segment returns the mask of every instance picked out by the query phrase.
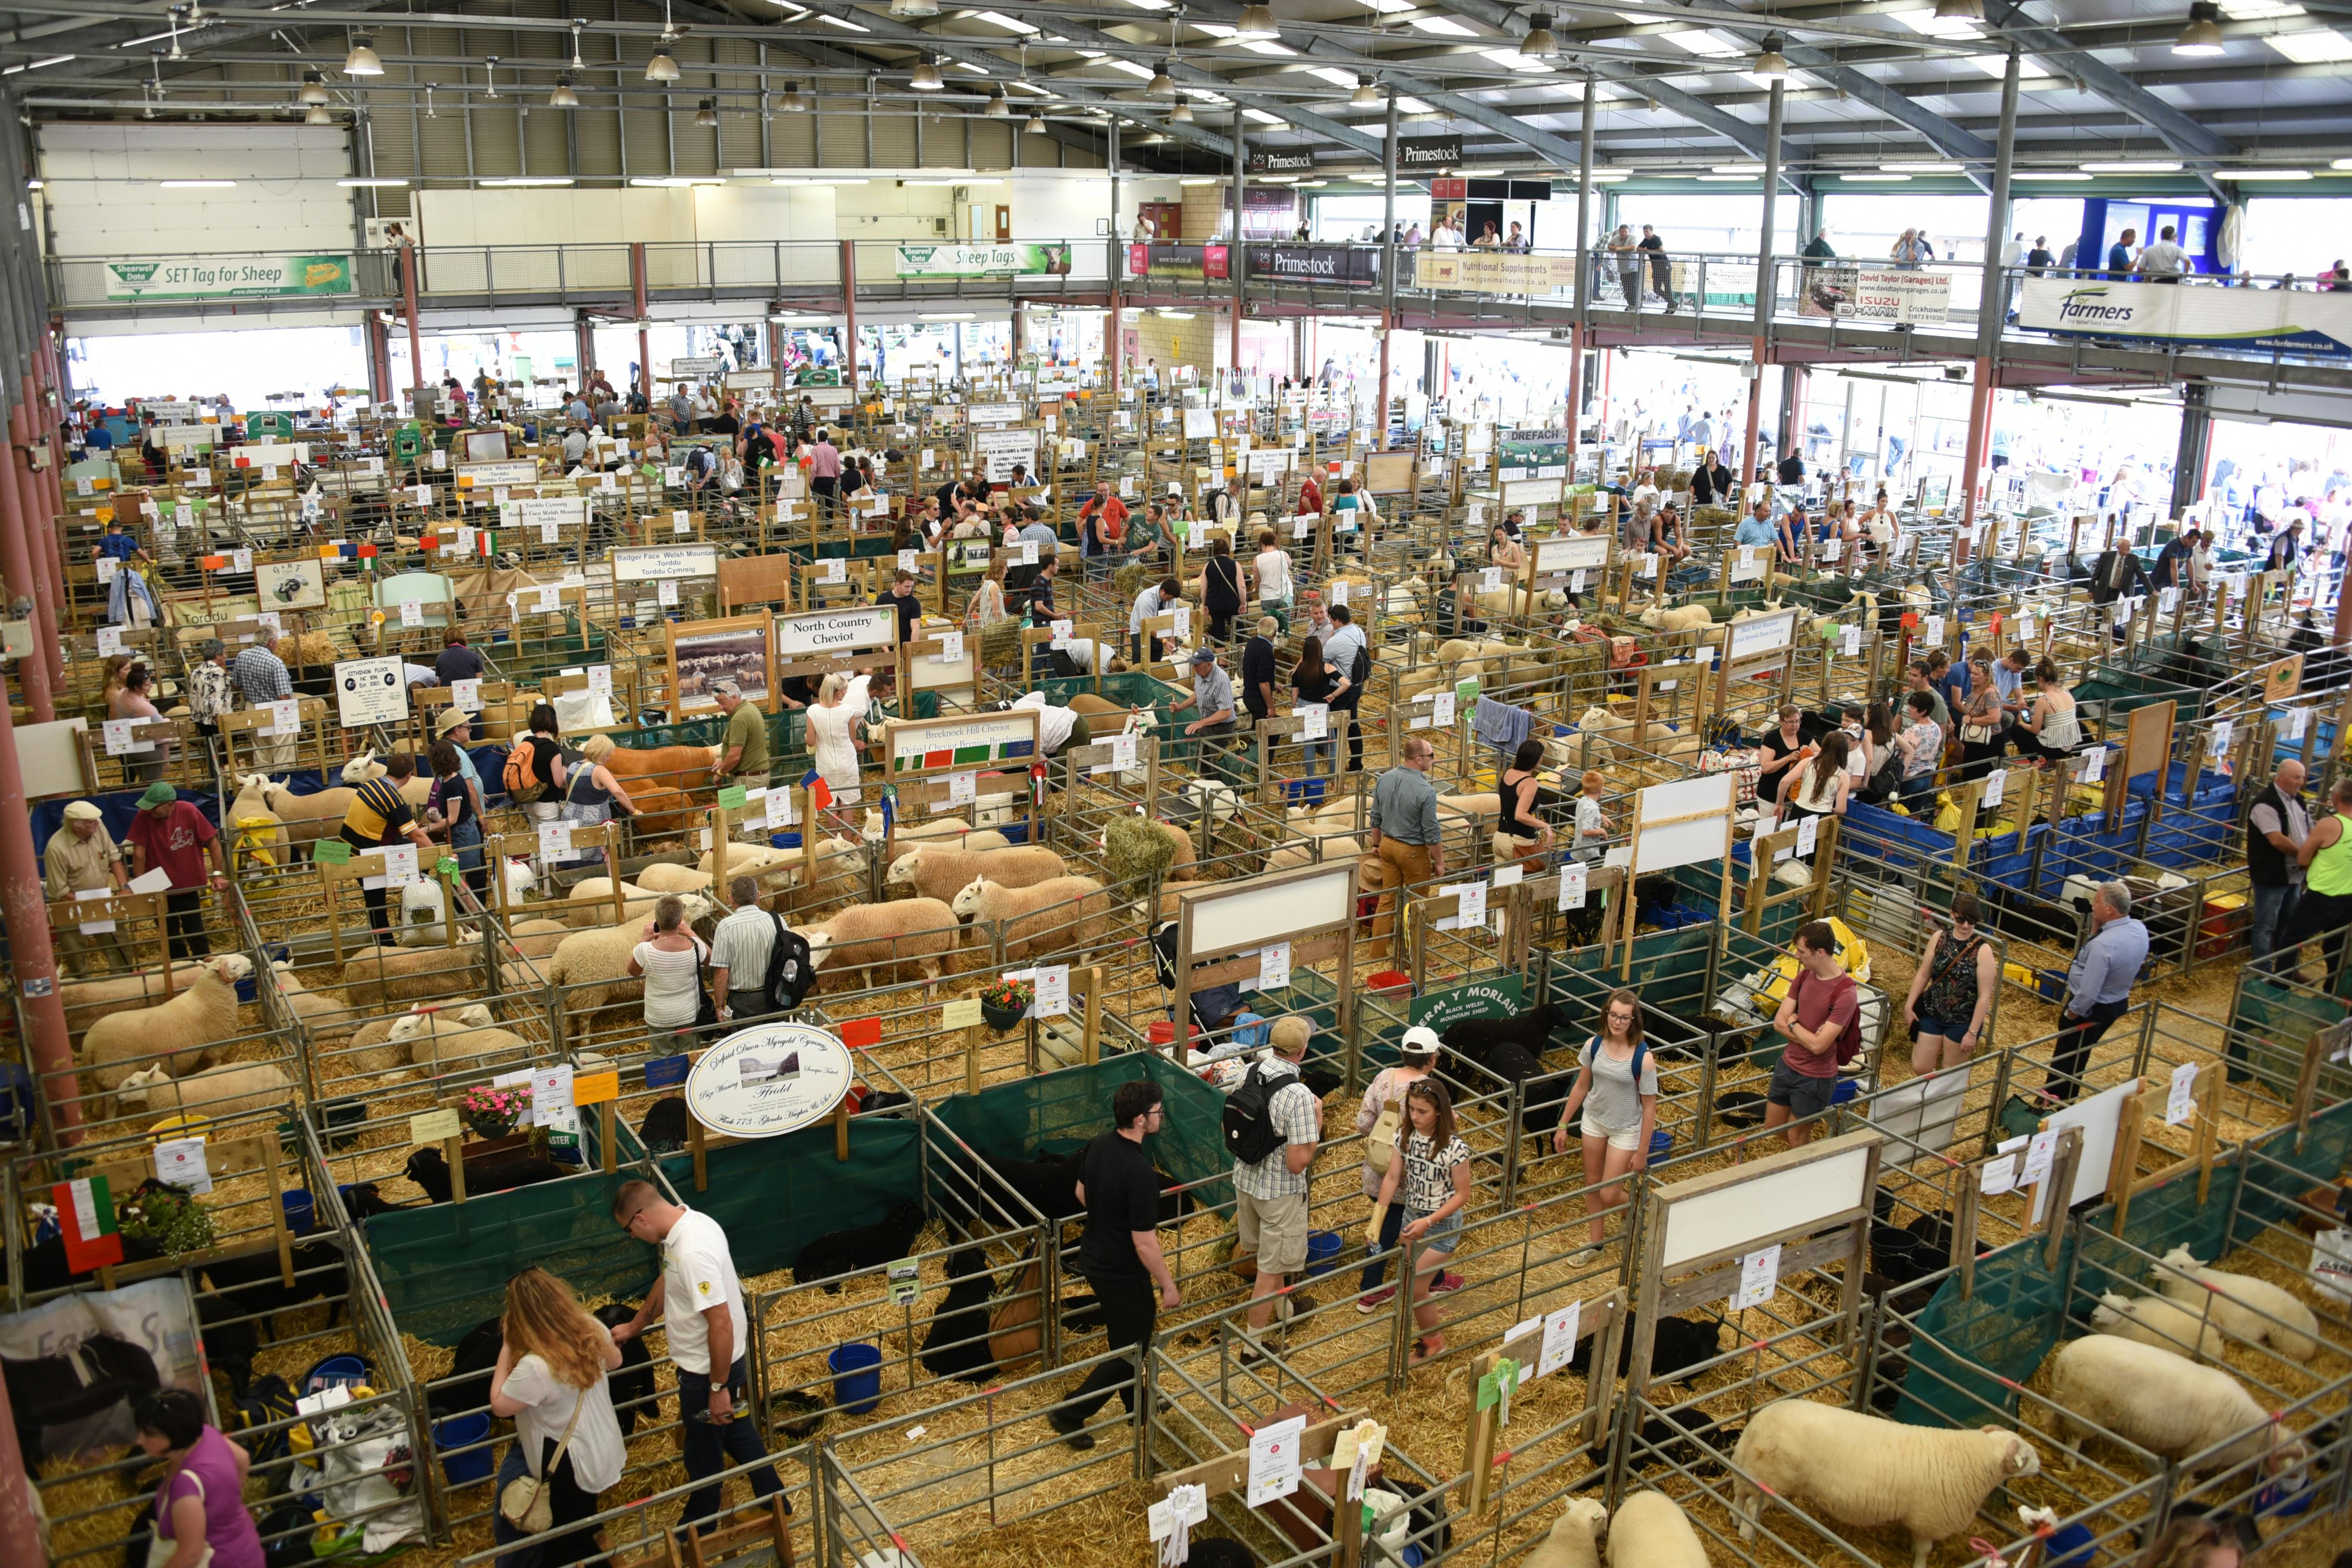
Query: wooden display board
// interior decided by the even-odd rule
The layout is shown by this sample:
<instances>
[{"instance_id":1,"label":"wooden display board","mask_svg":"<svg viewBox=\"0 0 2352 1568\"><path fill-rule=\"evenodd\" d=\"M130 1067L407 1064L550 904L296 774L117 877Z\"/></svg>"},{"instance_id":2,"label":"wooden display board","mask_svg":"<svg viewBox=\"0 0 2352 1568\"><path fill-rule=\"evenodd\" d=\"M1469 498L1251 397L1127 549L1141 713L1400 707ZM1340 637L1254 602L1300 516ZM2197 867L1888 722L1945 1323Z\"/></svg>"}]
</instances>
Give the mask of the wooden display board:
<instances>
[{"instance_id":1,"label":"wooden display board","mask_svg":"<svg viewBox=\"0 0 2352 1568\"><path fill-rule=\"evenodd\" d=\"M1016 779L1014 793L1026 822L1029 844L1038 843L1039 813L1031 784L1031 767L1043 763L1040 744L1041 715L1033 708L980 714L886 721L881 747L884 782L897 784L899 792L899 819L911 823L927 819L931 813L961 805L971 807L984 795L1003 793L981 788L982 776ZM971 775L971 794L966 799L954 781L960 775Z\"/></svg>"},{"instance_id":2,"label":"wooden display board","mask_svg":"<svg viewBox=\"0 0 2352 1568\"><path fill-rule=\"evenodd\" d=\"M776 705L771 628L766 616L751 616L709 622L665 624L672 716L675 721L718 710L717 698L709 689L710 682L723 676L737 680L745 701L772 713Z\"/></svg>"},{"instance_id":3,"label":"wooden display board","mask_svg":"<svg viewBox=\"0 0 2352 1568\"><path fill-rule=\"evenodd\" d=\"M1171 887L1180 896L1173 1013L1176 1023L1169 1054L1181 1066L1191 1034L1190 995L1196 990L1234 983L1255 983L1262 972L1265 949L1286 943L1292 973L1318 962L1336 959L1333 1031L1352 1040L1353 932L1357 905L1358 863L1352 857L1234 881ZM1348 1081L1356 1081L1352 1060Z\"/></svg>"}]
</instances>

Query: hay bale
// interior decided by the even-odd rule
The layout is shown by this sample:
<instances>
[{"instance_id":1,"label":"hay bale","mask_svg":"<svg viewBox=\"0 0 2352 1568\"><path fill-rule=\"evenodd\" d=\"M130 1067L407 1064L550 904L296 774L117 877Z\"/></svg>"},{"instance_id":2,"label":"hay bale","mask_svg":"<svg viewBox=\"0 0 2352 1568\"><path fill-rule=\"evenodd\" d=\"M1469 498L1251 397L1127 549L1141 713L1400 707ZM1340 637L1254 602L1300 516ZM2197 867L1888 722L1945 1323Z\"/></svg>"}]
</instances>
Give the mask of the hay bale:
<instances>
[{"instance_id":1,"label":"hay bale","mask_svg":"<svg viewBox=\"0 0 2352 1568\"><path fill-rule=\"evenodd\" d=\"M1118 602L1131 605L1148 584L1164 574L1164 570L1140 562L1132 562L1117 569L1112 577L1113 586Z\"/></svg>"},{"instance_id":2,"label":"hay bale","mask_svg":"<svg viewBox=\"0 0 2352 1568\"><path fill-rule=\"evenodd\" d=\"M1171 836L1145 818L1131 815L1111 816L1105 827L1105 864L1115 888L1163 877L1173 863L1175 847Z\"/></svg>"},{"instance_id":3,"label":"hay bale","mask_svg":"<svg viewBox=\"0 0 2352 1568\"><path fill-rule=\"evenodd\" d=\"M1002 668L1017 664L1021 655L1020 635L1024 625L1019 619L1006 618L992 623L982 630L980 649L981 662L983 668Z\"/></svg>"}]
</instances>

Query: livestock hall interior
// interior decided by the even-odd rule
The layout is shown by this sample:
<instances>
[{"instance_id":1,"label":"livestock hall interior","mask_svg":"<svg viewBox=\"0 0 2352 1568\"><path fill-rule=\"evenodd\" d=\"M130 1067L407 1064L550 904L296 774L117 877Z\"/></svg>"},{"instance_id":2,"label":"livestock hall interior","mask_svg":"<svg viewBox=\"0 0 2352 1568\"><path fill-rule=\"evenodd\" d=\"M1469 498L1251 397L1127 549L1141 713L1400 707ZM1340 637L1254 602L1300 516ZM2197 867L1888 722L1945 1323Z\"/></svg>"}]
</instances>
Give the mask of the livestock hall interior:
<instances>
[{"instance_id":1,"label":"livestock hall interior","mask_svg":"<svg viewBox=\"0 0 2352 1568\"><path fill-rule=\"evenodd\" d=\"M1605 8L1473 0L610 0L396 8L368 0L0 0L0 1563L119 1568L2336 1568L2352 1550L2352 21L2340 0L1612 0Z\"/></svg>"}]
</instances>

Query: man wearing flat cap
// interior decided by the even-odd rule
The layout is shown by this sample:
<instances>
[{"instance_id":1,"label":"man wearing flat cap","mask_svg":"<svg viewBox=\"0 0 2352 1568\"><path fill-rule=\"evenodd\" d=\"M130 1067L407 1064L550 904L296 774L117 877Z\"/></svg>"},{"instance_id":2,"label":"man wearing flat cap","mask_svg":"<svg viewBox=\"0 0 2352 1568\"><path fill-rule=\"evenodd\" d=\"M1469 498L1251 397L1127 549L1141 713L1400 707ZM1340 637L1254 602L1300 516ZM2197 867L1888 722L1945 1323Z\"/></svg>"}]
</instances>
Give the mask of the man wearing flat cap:
<instances>
[{"instance_id":1,"label":"man wearing flat cap","mask_svg":"<svg viewBox=\"0 0 2352 1568\"><path fill-rule=\"evenodd\" d=\"M49 839L43 852L46 898L52 903L64 902L86 892L114 894L126 883L121 853L104 825L100 808L89 801L76 800L65 806L63 826ZM95 967L120 973L137 968L126 934L118 927L96 933L70 928L57 931L56 949L70 973L89 974Z\"/></svg>"}]
</instances>

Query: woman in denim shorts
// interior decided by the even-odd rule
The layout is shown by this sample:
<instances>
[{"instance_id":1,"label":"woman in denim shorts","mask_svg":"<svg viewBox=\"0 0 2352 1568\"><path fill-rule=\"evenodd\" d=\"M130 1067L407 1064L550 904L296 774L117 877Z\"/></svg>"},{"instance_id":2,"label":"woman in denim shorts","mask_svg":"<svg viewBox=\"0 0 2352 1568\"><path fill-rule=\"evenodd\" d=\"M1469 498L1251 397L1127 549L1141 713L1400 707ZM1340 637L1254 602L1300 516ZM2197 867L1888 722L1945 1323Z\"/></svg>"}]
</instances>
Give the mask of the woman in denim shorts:
<instances>
[{"instance_id":1,"label":"woman in denim shorts","mask_svg":"<svg viewBox=\"0 0 2352 1568\"><path fill-rule=\"evenodd\" d=\"M1420 1363L1444 1352L1444 1341L1436 1332L1440 1311L1431 1298L1431 1286L1459 1244L1463 1211L1472 1194L1471 1149L1458 1137L1449 1095L1441 1081L1430 1077L1412 1083L1406 1093L1406 1115L1411 1129L1383 1178L1370 1233L1376 1238L1386 1206L1402 1196L1407 1216L1399 1239L1421 1249L1413 1263L1412 1288L1415 1322L1423 1336L1415 1341L1412 1361Z\"/></svg>"}]
</instances>

